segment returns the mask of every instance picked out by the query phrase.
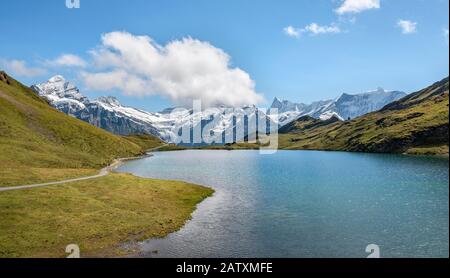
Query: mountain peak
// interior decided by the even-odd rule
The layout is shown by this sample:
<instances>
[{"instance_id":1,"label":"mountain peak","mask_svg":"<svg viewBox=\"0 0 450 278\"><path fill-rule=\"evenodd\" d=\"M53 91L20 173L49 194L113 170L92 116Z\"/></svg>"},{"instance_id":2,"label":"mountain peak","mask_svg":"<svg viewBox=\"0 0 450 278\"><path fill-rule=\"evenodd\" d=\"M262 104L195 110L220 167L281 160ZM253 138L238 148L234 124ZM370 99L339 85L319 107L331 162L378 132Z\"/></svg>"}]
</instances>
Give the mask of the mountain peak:
<instances>
[{"instance_id":1,"label":"mountain peak","mask_svg":"<svg viewBox=\"0 0 450 278\"><path fill-rule=\"evenodd\" d=\"M272 103L271 108L280 108L282 106L283 102L283 100L279 99L281 98L275 97Z\"/></svg>"},{"instance_id":2,"label":"mountain peak","mask_svg":"<svg viewBox=\"0 0 450 278\"><path fill-rule=\"evenodd\" d=\"M76 86L68 81L61 75L55 75L45 82L31 86L31 89L40 95L47 98L51 101L55 101L59 100L59 101L68 99L73 100L80 102L79 107L83 103L88 102L88 98L82 95Z\"/></svg>"},{"instance_id":3,"label":"mountain peak","mask_svg":"<svg viewBox=\"0 0 450 278\"><path fill-rule=\"evenodd\" d=\"M375 92L377 92L384 93L385 91L382 87L378 87Z\"/></svg>"},{"instance_id":4,"label":"mountain peak","mask_svg":"<svg viewBox=\"0 0 450 278\"><path fill-rule=\"evenodd\" d=\"M112 96L104 96L100 97L96 100L102 103L111 105L112 106L121 106L121 105L117 98Z\"/></svg>"},{"instance_id":5,"label":"mountain peak","mask_svg":"<svg viewBox=\"0 0 450 278\"><path fill-rule=\"evenodd\" d=\"M392 91L388 91L381 87L378 87L377 89L364 92L355 94L342 93L341 96L336 99L336 101L342 100L346 100L359 97L366 97L370 96L377 97L377 96L381 97L385 95L394 95L397 93L403 94L406 95L406 94L402 92Z\"/></svg>"}]
</instances>

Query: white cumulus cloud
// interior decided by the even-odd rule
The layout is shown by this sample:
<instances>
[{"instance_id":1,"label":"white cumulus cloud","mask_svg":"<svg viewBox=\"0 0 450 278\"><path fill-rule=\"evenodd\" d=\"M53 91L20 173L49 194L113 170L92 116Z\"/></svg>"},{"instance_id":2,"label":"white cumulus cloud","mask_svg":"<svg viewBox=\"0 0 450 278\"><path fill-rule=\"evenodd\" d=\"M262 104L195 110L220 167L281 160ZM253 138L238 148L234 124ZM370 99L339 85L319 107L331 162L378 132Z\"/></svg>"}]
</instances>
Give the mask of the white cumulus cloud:
<instances>
[{"instance_id":1,"label":"white cumulus cloud","mask_svg":"<svg viewBox=\"0 0 450 278\"><path fill-rule=\"evenodd\" d=\"M64 54L60 56L53 60L47 61L47 64L51 66L55 66L72 67L85 67L87 66L87 62L83 60L83 59L76 55L70 54Z\"/></svg>"},{"instance_id":2,"label":"white cumulus cloud","mask_svg":"<svg viewBox=\"0 0 450 278\"><path fill-rule=\"evenodd\" d=\"M301 31L305 33L310 33L314 35L324 34L331 33L340 33L341 31L339 27L337 26L338 25L332 24L328 26L322 26L315 23L311 23L302 29Z\"/></svg>"},{"instance_id":3,"label":"white cumulus cloud","mask_svg":"<svg viewBox=\"0 0 450 278\"><path fill-rule=\"evenodd\" d=\"M341 29L335 24L334 23L330 25L323 25L323 26L316 23L312 23L302 28L296 28L292 26L289 26L285 28L284 29L285 34L291 37L295 37L296 38L300 37L302 33L308 33L312 35L318 35L332 33L336 34L341 32Z\"/></svg>"},{"instance_id":4,"label":"white cumulus cloud","mask_svg":"<svg viewBox=\"0 0 450 278\"><path fill-rule=\"evenodd\" d=\"M132 96L139 95L144 95L157 94L152 92L155 90L153 85L151 81L133 74L128 73L126 70L120 69L116 69L111 71L105 72L90 73L86 72L82 72L81 75L87 87L94 90L107 91L115 89L121 90L124 94Z\"/></svg>"},{"instance_id":5,"label":"white cumulus cloud","mask_svg":"<svg viewBox=\"0 0 450 278\"><path fill-rule=\"evenodd\" d=\"M353 13L354 14L362 12L366 10L375 9L379 9L380 7L380 0L344 0L340 7L334 11L340 15Z\"/></svg>"},{"instance_id":6,"label":"white cumulus cloud","mask_svg":"<svg viewBox=\"0 0 450 278\"><path fill-rule=\"evenodd\" d=\"M172 41L164 45L160 45L148 36L138 36L125 32L112 32L102 35L102 45L91 52L93 63L99 70L92 72L82 72L81 76L87 87L96 90L108 90L117 89L128 95L138 96L153 95L160 95L167 98L180 105L192 105L192 100L200 99L205 106L225 105L233 107L248 104L257 104L263 101L263 97L255 91L255 83L246 72L236 67L231 66L230 56L221 49L215 47L209 43L191 38L190 37Z\"/></svg>"},{"instance_id":7,"label":"white cumulus cloud","mask_svg":"<svg viewBox=\"0 0 450 278\"><path fill-rule=\"evenodd\" d=\"M416 33L417 29L417 24L418 23L407 20L402 20L402 19L397 22L397 26L401 29L403 34L411 34Z\"/></svg>"},{"instance_id":8,"label":"white cumulus cloud","mask_svg":"<svg viewBox=\"0 0 450 278\"><path fill-rule=\"evenodd\" d=\"M293 37L298 38L300 35L300 31L292 26L288 26L283 29L283 30L285 34L291 37Z\"/></svg>"},{"instance_id":9,"label":"white cumulus cloud","mask_svg":"<svg viewBox=\"0 0 450 278\"><path fill-rule=\"evenodd\" d=\"M17 76L29 77L33 77L45 75L47 72L46 70L42 68L32 67L28 66L26 62L21 60L10 60L0 59L0 66L2 67L8 72Z\"/></svg>"}]
</instances>

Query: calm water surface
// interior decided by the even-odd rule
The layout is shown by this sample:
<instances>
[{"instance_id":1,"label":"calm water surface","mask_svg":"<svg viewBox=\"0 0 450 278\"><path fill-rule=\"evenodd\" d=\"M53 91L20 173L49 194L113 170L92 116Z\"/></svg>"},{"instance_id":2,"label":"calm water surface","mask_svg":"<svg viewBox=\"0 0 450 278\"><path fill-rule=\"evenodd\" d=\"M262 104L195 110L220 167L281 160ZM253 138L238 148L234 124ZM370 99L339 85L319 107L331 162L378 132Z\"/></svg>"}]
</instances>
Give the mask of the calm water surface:
<instances>
[{"instance_id":1,"label":"calm water surface","mask_svg":"<svg viewBox=\"0 0 450 278\"><path fill-rule=\"evenodd\" d=\"M155 153L153 157L128 162L117 170L121 172L130 172L138 176L181 180L209 186L216 190L215 195L201 203L190 221L179 231L163 239L151 240L141 243L144 257L366 257L365 249L368 244L376 244L380 246L382 257L449 257L449 161L445 158L417 157L398 155L363 154L338 152L280 151L273 155L260 155L258 151L179 151Z\"/></svg>"}]
</instances>

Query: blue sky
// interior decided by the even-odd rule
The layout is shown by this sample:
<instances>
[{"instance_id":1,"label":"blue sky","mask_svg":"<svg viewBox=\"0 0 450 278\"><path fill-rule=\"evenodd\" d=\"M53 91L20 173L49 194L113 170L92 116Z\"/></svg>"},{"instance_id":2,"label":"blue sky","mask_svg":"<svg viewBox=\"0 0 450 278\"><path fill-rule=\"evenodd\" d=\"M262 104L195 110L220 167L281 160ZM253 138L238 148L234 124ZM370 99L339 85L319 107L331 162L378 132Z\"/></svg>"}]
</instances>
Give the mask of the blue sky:
<instances>
[{"instance_id":1,"label":"blue sky","mask_svg":"<svg viewBox=\"0 0 450 278\"><path fill-rule=\"evenodd\" d=\"M190 84L184 83L177 84L184 89L166 92L169 83L178 82L168 78L155 85L149 81L158 76L179 76L171 70L153 69L145 72L117 66L112 69L94 68L90 51L101 49L102 35L117 31L125 32L131 36L149 36L158 47L164 47L169 43L188 37L209 44L210 48L204 46L200 49L220 49L229 56L231 64L226 69L221 68L230 78L217 81L224 84L218 99L239 98L241 91L246 92L248 99L256 99L252 92L266 99L258 104L268 107L275 96L293 101L308 103L317 100L334 98L343 93L356 93L380 87L411 92L422 88L447 76L449 71L449 47L448 42L449 2L445 0L349 0L311 0L278 1L260 0L199 0L159 1L137 0L130 1L112 0L80 0L80 9L66 9L65 0L16 0L4 3L0 24L2 28L0 39L0 66L22 82L29 85L44 81L55 74L62 74L81 88L86 95L92 98L102 95L116 95L122 103L153 111L178 104L188 92ZM127 71L127 78L142 77L149 84L156 87L149 92L137 89L130 93L122 85L108 86L86 82L81 72L93 73ZM63 54L76 55L85 65L67 65L54 63ZM197 95L213 94L214 89L203 85ZM254 81L254 88L243 74L234 74L234 68L239 68ZM227 86L227 80L242 82L242 86L236 88ZM374 4L365 8L358 1ZM188 61L183 64L188 72L191 68ZM238 90L234 94L221 96L234 89ZM193 73L186 73L189 81ZM285 31L291 26L290 36ZM115 54L117 49L108 48ZM343 10L344 3L350 5Z\"/></svg>"}]
</instances>

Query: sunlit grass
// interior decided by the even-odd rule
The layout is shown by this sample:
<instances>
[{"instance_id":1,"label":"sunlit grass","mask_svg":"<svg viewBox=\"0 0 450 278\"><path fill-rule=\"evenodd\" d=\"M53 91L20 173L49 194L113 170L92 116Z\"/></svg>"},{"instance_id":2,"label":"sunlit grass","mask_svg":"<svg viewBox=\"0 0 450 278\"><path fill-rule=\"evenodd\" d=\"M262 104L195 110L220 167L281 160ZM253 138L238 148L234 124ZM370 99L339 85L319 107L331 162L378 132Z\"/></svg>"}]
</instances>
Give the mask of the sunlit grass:
<instances>
[{"instance_id":1,"label":"sunlit grass","mask_svg":"<svg viewBox=\"0 0 450 278\"><path fill-rule=\"evenodd\" d=\"M200 186L177 181L168 181L138 178L128 174L111 174L101 178L73 183L26 190L0 192L0 257L65 257L65 245L74 243L80 246L82 256L120 256L128 253L122 247L125 242L164 236L179 229L189 218L198 203L212 194L213 190Z\"/></svg>"}]
</instances>

